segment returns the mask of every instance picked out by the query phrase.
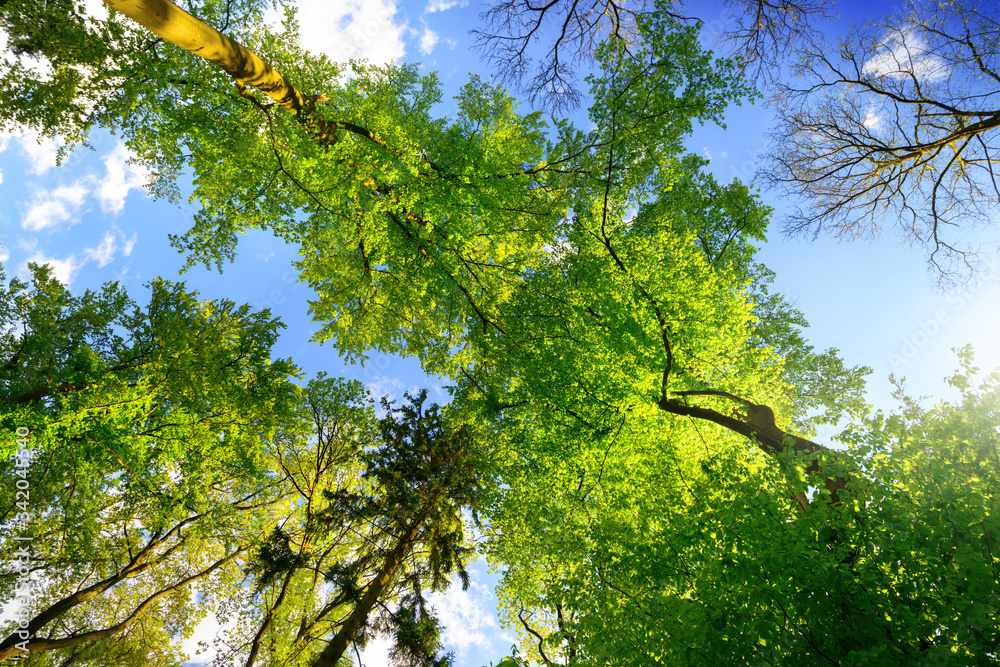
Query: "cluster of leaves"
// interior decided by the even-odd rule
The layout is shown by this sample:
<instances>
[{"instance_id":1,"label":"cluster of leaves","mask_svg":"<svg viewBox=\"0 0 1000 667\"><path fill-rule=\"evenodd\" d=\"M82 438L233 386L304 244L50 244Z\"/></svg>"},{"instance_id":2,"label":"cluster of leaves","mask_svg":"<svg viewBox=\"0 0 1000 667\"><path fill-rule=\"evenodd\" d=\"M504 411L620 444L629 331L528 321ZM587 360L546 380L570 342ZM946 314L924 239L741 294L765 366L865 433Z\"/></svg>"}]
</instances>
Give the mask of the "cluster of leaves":
<instances>
[{"instance_id":1,"label":"cluster of leaves","mask_svg":"<svg viewBox=\"0 0 1000 667\"><path fill-rule=\"evenodd\" d=\"M714 664L846 665L985 664L995 662L1000 648L1000 524L995 510L1000 487L1000 374L977 380L970 349L960 351L962 369L949 382L961 392L956 401L927 408L900 392L900 412L862 418L841 436L863 468L839 506L815 503L802 515L790 513L780 478L738 448L686 460L682 452L667 461L650 455L673 450L683 433L658 436L673 441L671 450L650 443L656 432L632 435L623 429L596 484L587 484L584 470L542 456L523 465L524 475L546 481L525 502L499 494L505 504L488 557L507 568L499 591L505 616L522 637L521 662L572 665Z\"/></svg>"},{"instance_id":2,"label":"cluster of leaves","mask_svg":"<svg viewBox=\"0 0 1000 667\"><path fill-rule=\"evenodd\" d=\"M331 636L361 642L372 632L395 632L401 665L438 657L437 623L426 607L423 590L444 590L456 568L467 585L463 559L468 552L460 511L478 501L477 443L468 430L452 431L438 407L423 408L424 394L379 420L361 383L318 377L300 389L292 362L269 356L280 324L269 316L225 301L201 301L181 284L153 281L148 305L140 309L115 283L75 298L43 267L32 265L32 282L11 279L3 288L0 360L0 423L4 446L0 503L5 528L0 543L6 565L0 583L4 601L31 600L27 639L18 635L15 615L5 622L0 657L9 659L26 646L41 664L175 665L186 659L179 646L212 611L227 628L217 639L216 662L326 664L318 659ZM26 596L24 577L32 581L33 596Z\"/></svg>"},{"instance_id":3,"label":"cluster of leaves","mask_svg":"<svg viewBox=\"0 0 1000 667\"><path fill-rule=\"evenodd\" d=\"M969 663L996 655L996 486L996 380L970 391L966 369L962 406L923 412L909 404L902 420L875 417L844 437L856 450L843 456L748 417L762 403L804 428L861 411L864 368L847 368L832 350L817 355L801 336L802 315L766 289L772 274L753 259L771 211L740 182L720 186L682 146L695 122L721 122L726 107L754 95L737 68L700 48L697 31L661 12L635 15L636 44L611 41L596 49L589 131L519 111L505 91L474 78L461 92L455 119L434 118L441 87L412 67L353 65L353 73L299 49L292 13L281 35L254 28L250 4L229 30L313 96L292 114L205 62L110 18L101 28L71 21L76 41L99 44L103 58L137 39L142 46L119 56L121 71L104 72L91 54L74 61L94 87L62 91L59 104L12 108L7 117L49 131L104 125L117 130L154 173L159 192L171 194L181 169L191 168L202 209L188 234L173 240L195 262L220 265L235 252L237 231L265 228L300 246L299 273L319 294L311 313L342 354L359 359L371 348L419 357L425 369L454 379L455 412L468 427L455 429L421 394L377 421L360 385L319 378L302 390L285 392L293 367L266 359L276 323L225 303L205 304L164 283L153 284L154 305L126 320L126 297L113 289L75 301L39 272L40 315L11 283L24 335L7 334L5 426L27 424L45 436L45 451L80 448L73 465L95 475L62 470L51 478L89 480L88 497L107 499L107 507L87 507L95 534L114 508L160 508L151 517L122 516L116 563L136 556L130 540L178 539L155 563L184 558L198 531L181 530L211 507L230 532L228 558L252 554L244 569L230 568L219 617L235 620L218 661L335 665L374 631L393 631L400 664L448 664L423 592L443 588L453 570L465 581L461 508L481 505L487 517L487 555L503 572L504 613L536 661L578 665L683 664L898 664L946 654ZM836 499L823 490L798 513L788 496L846 479ZM207 1L191 10L222 26L223 4ZM108 639L53 627L50 640ZM163 614L162 638L190 628ZM116 629L120 646L145 646Z\"/></svg>"},{"instance_id":4,"label":"cluster of leaves","mask_svg":"<svg viewBox=\"0 0 1000 667\"><path fill-rule=\"evenodd\" d=\"M19 549L28 543L37 612L28 626L39 645L66 649L66 655L119 664L172 664L177 655L175 638L189 636L206 611L189 599L192 583L209 596L235 586L233 563L252 546L260 512L281 498L268 485L261 442L286 421L297 390L291 380L298 371L289 361L269 357L280 323L268 316L228 302L201 302L181 284L153 281L149 305L141 309L115 285L73 298L45 267L32 266L32 282L13 279L3 286L3 333L0 339L0 424L4 441L2 508L5 525L1 548L8 574L2 580L4 599L13 598ZM26 434L33 460L15 456L18 429ZM8 622L0 653L9 658L15 640ZM97 649L91 642L106 638Z\"/></svg>"}]
</instances>

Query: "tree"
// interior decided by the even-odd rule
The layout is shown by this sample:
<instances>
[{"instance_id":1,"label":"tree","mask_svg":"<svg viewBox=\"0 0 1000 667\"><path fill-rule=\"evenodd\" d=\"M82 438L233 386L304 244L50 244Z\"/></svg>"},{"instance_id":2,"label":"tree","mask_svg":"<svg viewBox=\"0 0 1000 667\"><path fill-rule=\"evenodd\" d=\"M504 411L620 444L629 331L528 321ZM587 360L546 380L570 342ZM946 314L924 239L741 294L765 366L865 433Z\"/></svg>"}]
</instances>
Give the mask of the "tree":
<instances>
[{"instance_id":1,"label":"tree","mask_svg":"<svg viewBox=\"0 0 1000 667\"><path fill-rule=\"evenodd\" d=\"M0 419L8 452L3 469L7 490L0 499L8 529L0 545L9 565L0 580L5 602L16 607L0 645L0 661L30 650L40 664L177 665L185 659L177 646L213 608L221 624L233 622L215 659L221 664L337 664L346 647L377 631L396 635L396 664L437 664L437 625L423 592L444 590L456 568L467 586L462 510L478 501L480 453L468 430L449 427L437 407L423 408L424 394L378 421L361 383L317 377L301 390L290 382L296 371L289 361L268 358L279 322L227 302L200 302L180 285L154 281L149 307L138 309L116 284L73 298L45 267L33 266L32 284L13 279L4 291ZM17 605L29 599L25 587L32 588L37 606ZM17 631L23 616L27 634Z\"/></svg>"},{"instance_id":2,"label":"tree","mask_svg":"<svg viewBox=\"0 0 1000 667\"><path fill-rule=\"evenodd\" d=\"M997 46L1000 29L995 8L983 3L909 3L904 12L852 29L835 50L819 40L806 44L793 70L803 82L781 86L779 126L773 137L772 164L764 174L774 186L804 198L806 206L789 216L785 229L799 233L818 233L828 229L843 239L879 234L885 220L895 221L906 239L929 249L928 262L944 277L972 264L969 252L975 250L972 230L993 220L994 202L1000 198L995 169L1000 113L997 106L1000 75Z\"/></svg>"},{"instance_id":3,"label":"tree","mask_svg":"<svg viewBox=\"0 0 1000 667\"><path fill-rule=\"evenodd\" d=\"M257 542L247 561L246 578L219 612L219 623L230 622L217 641L215 664L270 665L339 665L353 646L364 646L374 635L387 634L394 638L393 665L414 666L450 665L450 656L440 656L439 624L426 600L426 592L446 590L455 571L468 586L463 560L471 550L466 544L462 509L476 508L484 453L467 428L454 428L436 406L424 407L424 392L399 409L383 401L388 414L378 421L362 383L327 378L321 374L304 388L298 408L306 428L292 426L280 429L269 443L268 456L275 486L289 499L272 513L270 534Z\"/></svg>"},{"instance_id":4,"label":"tree","mask_svg":"<svg viewBox=\"0 0 1000 667\"><path fill-rule=\"evenodd\" d=\"M332 529L323 528L320 519L329 503L326 493L348 494L357 493L363 469L360 453L378 443L378 423L370 400L360 382L329 378L321 373L304 387L295 406L296 419L289 420L266 441L266 460L274 485L286 495L287 502L273 511L267 525L271 533L263 537L246 560L244 583L218 611L220 625L228 626L217 639L215 663L250 665L309 664L322 649L323 639L337 630L340 617L351 610L342 590L331 590L325 573L350 562L371 543L383 539L379 532L355 516Z\"/></svg>"},{"instance_id":5,"label":"tree","mask_svg":"<svg viewBox=\"0 0 1000 667\"><path fill-rule=\"evenodd\" d=\"M695 118L719 120L726 103L748 92L738 76L699 50L694 29L681 29L665 15L645 15L639 23L648 47L635 55L615 42L600 51L605 74L593 80L595 130L585 135L559 123L556 142L543 141L537 114L518 120L509 98L475 80L463 93L461 121L449 128L425 114L436 95L433 78L418 82L410 69L364 70L346 86L323 94L338 120L328 121L319 106L295 107L305 96L238 45L166 2L122 3L130 14L162 34L185 34L176 40L190 50L206 40L205 54L242 82L252 75L238 64L256 62L270 96L294 112L288 123L241 88L239 97L197 83L203 72L160 80L161 87L125 107L113 100L102 113L121 114L127 135L156 162L174 164L179 158L178 135L191 139L199 196L210 205L181 244L206 262L230 254L235 229L266 225L302 246L301 273L321 295L312 312L324 325L320 339L335 337L341 352L360 356L370 347L419 356L427 370L456 376L494 344L517 345L498 323L508 316L504 306L549 256L546 244L558 243L565 206L600 208L588 224L616 225L629 205L639 205L658 181L665 189L669 165ZM634 298L655 311L663 350L661 409L710 420L757 440L770 455L784 451L785 432L674 401L667 381L674 369L668 317L640 286ZM332 83L338 70L296 51L293 32L283 50L273 38L260 43L313 79ZM205 131L204 112L196 105L175 105L173 91L195 89L204 101L220 104L220 131ZM794 449L818 455L825 449L807 440L792 438ZM682 390L732 394L700 383ZM298 204L311 220L304 226L293 214ZM214 156L221 149L231 158L221 170ZM281 156L293 147L294 162ZM334 171L326 181L321 164ZM482 326L484 342L475 341Z\"/></svg>"},{"instance_id":6,"label":"tree","mask_svg":"<svg viewBox=\"0 0 1000 667\"><path fill-rule=\"evenodd\" d=\"M330 496L335 502L327 511L328 519L342 524L346 512L368 518L389 541L362 556L359 560L336 573L335 580L348 581L345 590L353 592L354 609L313 665L335 666L379 606L383 613L374 628L393 633L395 644L390 654L395 664L406 667L451 665L450 657L439 658L438 624L427 606L423 591L441 591L449 585L451 573L457 570L465 589L469 583L463 559L472 549L464 545L462 508L477 508L481 482L476 466L479 445L466 427L450 431L436 404L425 410L426 389L414 397L406 396L410 403L397 409L383 399L388 414L381 422L382 444L363 454L366 465L364 477L374 482L377 495L359 497ZM363 587L358 584L358 573L371 570L371 578ZM398 608L390 609L386 602L399 595Z\"/></svg>"},{"instance_id":7,"label":"tree","mask_svg":"<svg viewBox=\"0 0 1000 667\"><path fill-rule=\"evenodd\" d=\"M291 20L287 41L259 34L256 48L326 96L290 114L280 113L244 86L236 94L218 71L194 60L136 62L151 72L141 86L109 101L94 117L111 120L153 164L183 164L179 145L192 155L198 196L209 204L188 236L177 240L200 260L219 260L232 250L236 230L264 226L301 245L300 271L320 295L312 312L342 352L358 357L371 347L419 356L425 368L456 378L467 416L497 430L509 447L501 481L511 487L495 501L497 523L517 515L512 508L535 499L544 526L586 525L587 511L615 506L657 507L658 495L637 494L626 472L638 460L646 479L662 484L668 507L708 494L704 507L726 502L738 489L770 499L781 522L828 514L834 527L847 520L849 480L860 479L846 458L758 417L772 405L784 425L792 406L817 406L790 386L790 378L816 378L831 418L858 405L860 371L829 362L832 377L809 376L810 353L802 348L788 377L771 345L797 349L792 310L779 299L765 299L759 320L750 293L766 296L765 285L749 285L768 273L752 261L753 245L763 234L769 211L739 182L722 188L699 172L702 163L683 154L682 140L696 121L719 120L727 104L749 92L736 71L700 50L695 29L682 28L661 14L640 19L644 48L633 53L612 42L596 53L602 70L591 78L593 130L583 133L557 121L549 139L538 115L519 116L504 92L474 80L462 93L456 122L432 119L428 110L437 100L434 78L419 79L411 68L357 68L357 77L338 87L338 69L297 50ZM398 568L423 510L401 525L354 610L328 647L331 659L340 655ZM514 563L555 548L586 558L592 553L570 530L505 553ZM273 562L294 561L293 543L277 533L268 552ZM242 51L199 27L228 56ZM527 535L512 522L501 538ZM803 495L809 487L821 487L812 503ZM175 104L180 94L198 104ZM850 549L836 561L847 567Z\"/></svg>"},{"instance_id":8,"label":"tree","mask_svg":"<svg viewBox=\"0 0 1000 667\"><path fill-rule=\"evenodd\" d=\"M755 319L745 280L758 276L750 243L766 222L768 211L737 183L724 189L696 170L697 157L662 172L655 199L628 218L629 203L604 198L599 182L592 206L567 222L550 262L529 276L497 325L506 336L473 336L478 363L467 370L456 400L482 419L507 445L497 473L503 485L492 490L484 512L492 529L486 548L492 564L505 569L501 590L504 617L539 661L565 659L571 664L646 664L665 659L663 625L684 609L682 598L714 557L728 552L715 538L750 539L759 529L744 520L739 529L722 529L746 513L803 530L840 524L853 462L816 444L754 420L739 396L778 407L782 425L807 387L790 385L770 342L788 330ZM829 377L844 380L833 414L860 408L860 368ZM686 637L687 645L712 656L722 651L704 637ZM629 161L629 146L625 140L611 154ZM617 114L644 107L625 99ZM719 605L736 615L736 599ZM608 595L606 607L595 601L602 590ZM795 360L809 368L815 357ZM800 494L812 487L812 503ZM702 628L686 611L681 617ZM833 567L848 567L830 555Z\"/></svg>"},{"instance_id":9,"label":"tree","mask_svg":"<svg viewBox=\"0 0 1000 667\"><path fill-rule=\"evenodd\" d=\"M565 112L577 107L583 98L577 71L593 65L596 50L603 41L613 40L629 53L644 47L640 23L652 14L670 16L682 22L697 23L698 19L687 13L682 2L638 0L555 0L534 5L529 0L507 0L495 4L481 14L484 28L472 30L478 39L477 45L495 69L501 82L527 94L532 105ZM729 0L725 3L731 10L726 18L730 25L717 36L755 82L770 82L786 56L796 45L815 36L814 21L827 19L831 3L821 0L778 0ZM536 57L536 47L540 42L542 46Z\"/></svg>"},{"instance_id":10,"label":"tree","mask_svg":"<svg viewBox=\"0 0 1000 667\"><path fill-rule=\"evenodd\" d=\"M815 503L800 519L790 522L778 480L739 456L718 456L684 467L682 482L669 469L677 464L632 456L628 475L609 465L600 487L585 496L565 491L576 487L572 478L549 475L567 507L553 515L542 492L505 516L492 558L510 565L499 591L508 623L521 631L525 656L543 664L602 665L689 664L873 665L932 664L986 665L995 662L1000 649L997 546L1000 533L995 507L1000 480L996 419L1000 387L996 373L978 381L969 349L960 352L962 369L948 382L962 394L958 401L925 408L899 390L900 411L867 415L840 436L863 467L863 484L852 487L853 514L844 518ZM542 539L528 538L541 529Z\"/></svg>"},{"instance_id":11,"label":"tree","mask_svg":"<svg viewBox=\"0 0 1000 667\"><path fill-rule=\"evenodd\" d=\"M154 281L149 305L141 310L116 284L73 298L46 267L34 266L31 284L13 279L2 293L3 337L0 341L0 421L6 449L0 505L7 529L0 544L7 566L0 577L3 598L13 616L5 623L0 661L30 651L38 664L175 665L185 660L178 646L214 608L221 624L231 620L217 664L337 664L345 647L379 630L397 635L396 664L430 664L438 648L436 624L423 591L444 589L456 567L466 583L461 509L474 503L478 494L477 447L467 429L450 430L436 406L423 409L424 394L378 421L361 383L317 377L301 390L291 382L297 371L289 361L268 357L280 324L268 316L224 301L202 302L178 284Z\"/></svg>"},{"instance_id":12,"label":"tree","mask_svg":"<svg viewBox=\"0 0 1000 667\"><path fill-rule=\"evenodd\" d=\"M176 664L178 639L188 636L205 612L190 598L193 585L207 596L224 595L240 581L238 563L261 537L255 524L280 499L261 465L262 443L268 432L287 420L296 369L289 361L268 357L280 325L266 313L256 313L227 301L201 302L181 284L153 281L149 305L142 310L115 284L73 298L45 267L31 266L32 282L13 279L3 287L0 362L0 427L5 435L0 510L7 525L0 544L6 565L0 582L4 601L19 601L19 615L5 622L0 660L36 651L40 665L66 661L94 664Z\"/></svg>"}]
</instances>

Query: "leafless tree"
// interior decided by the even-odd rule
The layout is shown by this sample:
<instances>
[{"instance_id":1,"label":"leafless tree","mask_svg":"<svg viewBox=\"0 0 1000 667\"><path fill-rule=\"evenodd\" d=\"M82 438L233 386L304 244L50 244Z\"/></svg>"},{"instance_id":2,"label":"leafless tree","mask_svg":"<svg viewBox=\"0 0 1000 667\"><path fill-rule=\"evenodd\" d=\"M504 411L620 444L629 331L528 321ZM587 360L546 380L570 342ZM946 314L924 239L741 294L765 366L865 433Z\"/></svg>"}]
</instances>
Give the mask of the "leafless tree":
<instances>
[{"instance_id":1,"label":"leafless tree","mask_svg":"<svg viewBox=\"0 0 1000 667\"><path fill-rule=\"evenodd\" d=\"M673 0L501 0L481 14L482 28L474 30L480 50L493 65L501 82L528 94L533 105L561 112L579 105L578 71L591 63L595 48L605 40L612 39L623 43L630 51L641 47L643 38L640 26L642 17L652 13L666 14L683 23L693 24L699 21L681 2ZM826 18L833 0L725 0L720 20L708 24L717 32L715 36L730 54L740 58L746 74L753 82L772 81L782 59L801 41L813 36L815 20Z\"/></svg>"},{"instance_id":2,"label":"leafless tree","mask_svg":"<svg viewBox=\"0 0 1000 667\"><path fill-rule=\"evenodd\" d=\"M805 204L785 220L786 231L815 234L828 229L840 237L853 238L876 235L885 222L896 222L909 242L928 247L930 264L946 282L972 266L976 250L968 232L995 220L1000 194L996 173L1000 133L1000 24L996 5L933 4L908 6L906 13L853 29L834 50L817 40L804 50L795 71L801 83L781 86L778 128L772 137L771 162L764 175L778 188L805 199Z\"/></svg>"}]
</instances>

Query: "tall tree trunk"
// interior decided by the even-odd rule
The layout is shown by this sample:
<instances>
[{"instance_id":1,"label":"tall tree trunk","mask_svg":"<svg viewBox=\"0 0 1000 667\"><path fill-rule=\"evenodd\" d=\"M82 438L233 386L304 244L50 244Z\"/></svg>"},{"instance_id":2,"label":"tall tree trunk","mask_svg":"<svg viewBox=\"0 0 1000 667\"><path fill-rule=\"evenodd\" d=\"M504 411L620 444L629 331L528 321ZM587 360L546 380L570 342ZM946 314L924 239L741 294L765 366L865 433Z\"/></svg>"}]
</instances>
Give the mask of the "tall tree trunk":
<instances>
[{"instance_id":1,"label":"tall tree trunk","mask_svg":"<svg viewBox=\"0 0 1000 667\"><path fill-rule=\"evenodd\" d=\"M364 594L342 627L320 655L312 662L312 667L334 667L345 653L349 645L372 611L387 587L392 581L401 564L413 546L422 525L429 513L432 503L427 503L423 510L411 523L404 536L400 538L392 550L386 557L378 573L365 590Z\"/></svg>"},{"instance_id":2,"label":"tall tree trunk","mask_svg":"<svg viewBox=\"0 0 1000 667\"><path fill-rule=\"evenodd\" d=\"M325 120L316 113L315 102L326 98L323 94L308 96L253 52L167 0L103 0L106 5L119 11L146 29L170 43L204 59L224 70L243 87L249 85L261 91L283 108L291 112L311 137L319 143L329 145L336 142L335 130L344 130L378 143L382 140L366 128L347 122L332 122Z\"/></svg>"},{"instance_id":3,"label":"tall tree trunk","mask_svg":"<svg viewBox=\"0 0 1000 667\"><path fill-rule=\"evenodd\" d=\"M295 114L307 107L309 102L305 95L257 55L167 0L104 0L105 4L119 11L145 28L169 42L198 56L220 67L241 84L250 85L262 91L281 106Z\"/></svg>"}]
</instances>

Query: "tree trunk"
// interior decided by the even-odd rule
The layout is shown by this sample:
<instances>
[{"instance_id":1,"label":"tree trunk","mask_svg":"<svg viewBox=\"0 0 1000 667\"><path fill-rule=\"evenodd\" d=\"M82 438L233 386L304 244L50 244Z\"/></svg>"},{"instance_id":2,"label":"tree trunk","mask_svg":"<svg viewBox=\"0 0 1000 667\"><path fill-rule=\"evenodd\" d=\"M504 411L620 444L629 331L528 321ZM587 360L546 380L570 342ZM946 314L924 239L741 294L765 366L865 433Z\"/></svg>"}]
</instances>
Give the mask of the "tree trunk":
<instances>
[{"instance_id":1,"label":"tree trunk","mask_svg":"<svg viewBox=\"0 0 1000 667\"><path fill-rule=\"evenodd\" d=\"M260 90L282 107L292 113L309 135L320 144L331 145L337 141L334 130L345 130L380 144L382 140L366 128L347 122L341 123L326 121L315 112L315 102L326 98L323 94L307 96L256 54L175 5L168 0L103 0L106 5L119 11L146 29L170 43L204 59L225 71L243 87L248 85Z\"/></svg>"},{"instance_id":2,"label":"tree trunk","mask_svg":"<svg viewBox=\"0 0 1000 667\"><path fill-rule=\"evenodd\" d=\"M278 598L268 610L260 626L251 643L249 653L246 661L243 667L253 667L255 661L259 653L263 639L267 630L270 626L277 612L282 605L287 595L291 580L296 571L293 569L286 575Z\"/></svg>"},{"instance_id":3,"label":"tree trunk","mask_svg":"<svg viewBox=\"0 0 1000 667\"><path fill-rule=\"evenodd\" d=\"M155 559L148 560L155 547L160 545L174 533L185 525L201 517L197 515L178 524L162 537L154 537L127 565L114 575L58 600L30 620L26 628L31 637L50 622L81 604L102 594L119 583L136 577L161 563L183 546L186 541L186 536ZM17 644L21 642L19 632L15 631L0 644L0 662L18 654Z\"/></svg>"},{"instance_id":4,"label":"tree trunk","mask_svg":"<svg viewBox=\"0 0 1000 667\"><path fill-rule=\"evenodd\" d=\"M790 450L804 456L807 461L805 471L810 474L821 474L824 466L823 458L836 456L836 451L800 437L789 434L776 427L765 428L733 418L710 409L684 405L675 399L664 398L659 401L658 405L660 409L673 414L688 416L713 422L755 441L763 452L772 457L776 458ZM830 502L838 505L841 501L840 494L846 488L848 481L845 477L825 475L824 485L830 496ZM796 495L796 500L801 504L803 500Z\"/></svg>"},{"instance_id":5,"label":"tree trunk","mask_svg":"<svg viewBox=\"0 0 1000 667\"><path fill-rule=\"evenodd\" d=\"M159 599L183 588L194 582L209 576L216 570L246 551L247 547L240 547L236 551L215 563L207 569L188 577L169 587L161 590L149 596L124 620L114 625L104 629L75 634L59 639L34 638L28 639L26 645L28 651L45 651L72 647L81 644L106 639L120 633L142 617L148 608ZM0 661L24 654L15 644L0 653Z\"/></svg>"},{"instance_id":6,"label":"tree trunk","mask_svg":"<svg viewBox=\"0 0 1000 667\"><path fill-rule=\"evenodd\" d=\"M165 40L218 66L243 85L250 85L262 91L281 106L295 114L307 107L309 100L293 85L258 56L249 50L183 10L167 0L104 0L105 4L119 11L142 26Z\"/></svg>"},{"instance_id":7,"label":"tree trunk","mask_svg":"<svg viewBox=\"0 0 1000 667\"><path fill-rule=\"evenodd\" d=\"M365 590L364 594L342 627L320 655L312 662L312 667L334 667L347 650L349 645L373 609L387 587L391 582L404 559L411 549L422 525L428 514L432 503L428 503L423 511L411 523L405 534L386 557L378 573Z\"/></svg>"}]
</instances>

